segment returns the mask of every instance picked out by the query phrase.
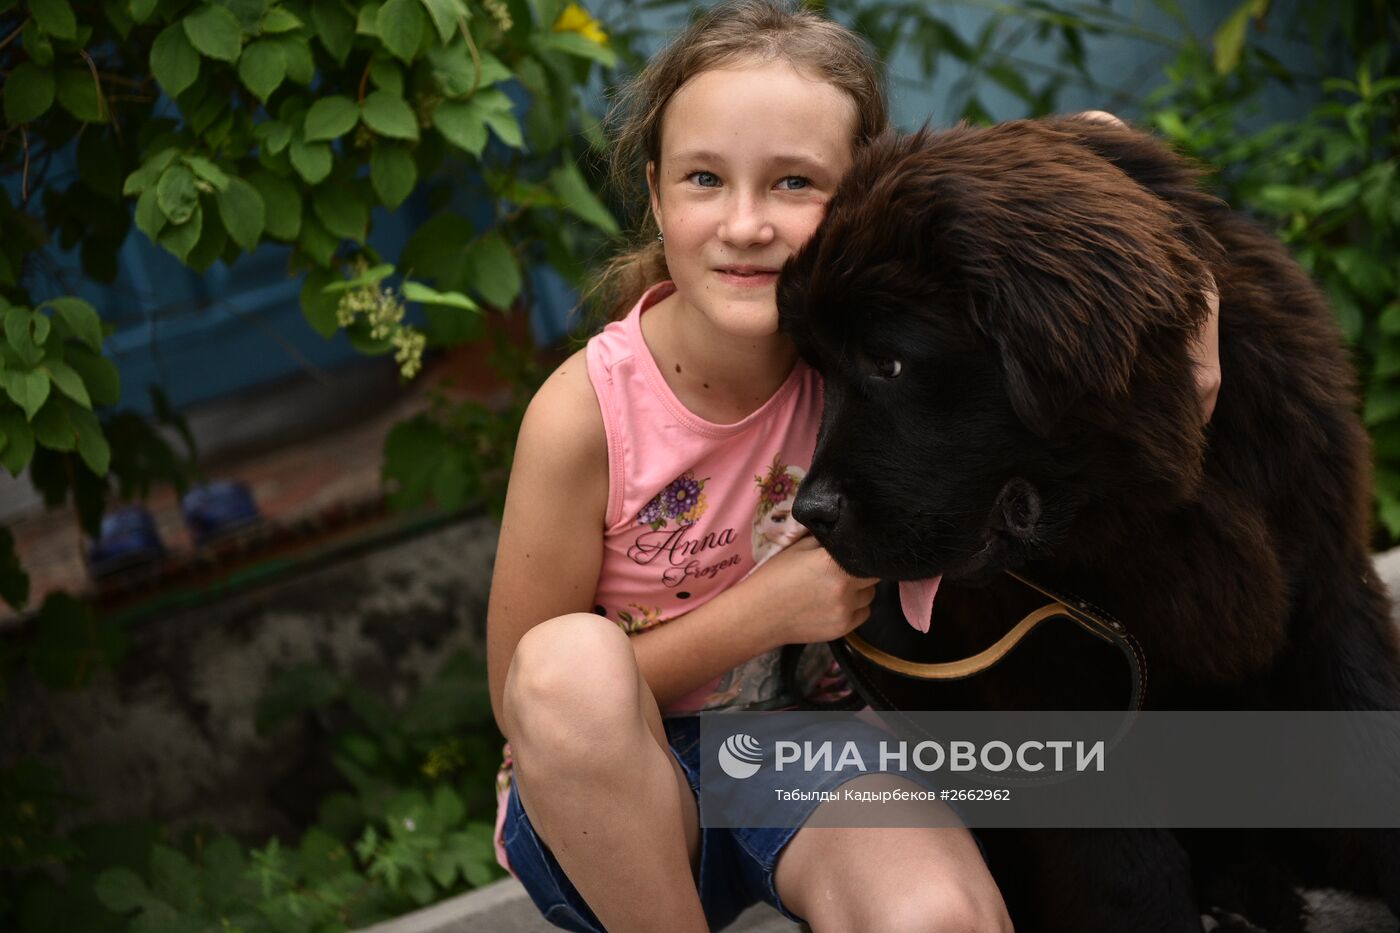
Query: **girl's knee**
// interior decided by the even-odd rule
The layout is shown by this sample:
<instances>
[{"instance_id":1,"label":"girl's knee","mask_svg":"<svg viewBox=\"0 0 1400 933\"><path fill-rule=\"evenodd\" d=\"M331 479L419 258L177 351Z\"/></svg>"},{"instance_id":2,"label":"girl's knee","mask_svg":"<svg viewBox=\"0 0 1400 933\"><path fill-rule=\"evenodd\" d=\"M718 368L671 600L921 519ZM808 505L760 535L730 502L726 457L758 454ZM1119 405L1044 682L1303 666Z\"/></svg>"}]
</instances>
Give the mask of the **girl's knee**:
<instances>
[{"instance_id":1,"label":"girl's knee","mask_svg":"<svg viewBox=\"0 0 1400 933\"><path fill-rule=\"evenodd\" d=\"M963 887L918 880L900 885L899 889L879 892L872 889L851 892L852 900L842 909L837 901L831 911L839 916L808 918L815 933L825 930L857 929L893 933L916 930L920 933L1009 933L1012 927L1000 897L982 898Z\"/></svg>"},{"instance_id":2,"label":"girl's knee","mask_svg":"<svg viewBox=\"0 0 1400 933\"><path fill-rule=\"evenodd\" d=\"M638 716L636 660L626 635L613 623L597 615L577 613L548 620L530 629L518 642L504 685L504 696L518 735L511 736L515 748L542 738L557 746L559 742L594 741L616 729L619 719Z\"/></svg>"},{"instance_id":3,"label":"girl's knee","mask_svg":"<svg viewBox=\"0 0 1400 933\"><path fill-rule=\"evenodd\" d=\"M978 898L967 889L948 885L916 885L879 912L876 922L868 929L895 931L926 931L930 933L1003 933L1012 929L999 895L990 902Z\"/></svg>"}]
</instances>

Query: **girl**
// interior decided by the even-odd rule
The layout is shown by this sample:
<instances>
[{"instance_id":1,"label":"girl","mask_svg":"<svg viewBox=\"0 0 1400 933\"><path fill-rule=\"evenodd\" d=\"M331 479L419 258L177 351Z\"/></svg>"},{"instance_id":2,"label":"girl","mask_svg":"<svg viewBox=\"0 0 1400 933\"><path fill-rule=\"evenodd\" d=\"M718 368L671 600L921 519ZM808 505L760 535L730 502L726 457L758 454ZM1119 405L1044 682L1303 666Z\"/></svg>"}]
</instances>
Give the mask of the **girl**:
<instances>
[{"instance_id":1,"label":"girl","mask_svg":"<svg viewBox=\"0 0 1400 933\"><path fill-rule=\"evenodd\" d=\"M824 644L866 621L876 580L848 577L808 535L757 564L749 533L774 466L802 471L810 461L821 409L820 384L777 327L774 287L778 271L814 230L855 150L887 127L887 107L879 74L860 39L833 23L760 0L743 0L714 7L650 62L628 93L614 176L645 177L656 239L608 268L603 283L625 313L551 375L530 405L519 435L487 614L490 688L496 720L509 741L498 824L498 858L521 880L549 922L573 930L703 930L722 927L760 898L816 930L1010 929L1000 895L967 830L901 828L703 829L698 820L698 710L732 702L768 709L801 699L770 694L783 688L771 671L783 644ZM805 687L817 692L826 663L809 666ZM891 779L873 775L856 779L882 790Z\"/></svg>"}]
</instances>

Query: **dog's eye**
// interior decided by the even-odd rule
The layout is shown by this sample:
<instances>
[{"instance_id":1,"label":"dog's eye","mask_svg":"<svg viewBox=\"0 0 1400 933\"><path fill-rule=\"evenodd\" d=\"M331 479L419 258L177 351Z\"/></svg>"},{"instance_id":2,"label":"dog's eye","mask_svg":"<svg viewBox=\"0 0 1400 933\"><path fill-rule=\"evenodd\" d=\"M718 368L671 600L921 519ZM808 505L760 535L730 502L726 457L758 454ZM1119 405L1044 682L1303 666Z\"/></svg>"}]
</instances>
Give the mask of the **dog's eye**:
<instances>
[{"instance_id":1,"label":"dog's eye","mask_svg":"<svg viewBox=\"0 0 1400 933\"><path fill-rule=\"evenodd\" d=\"M884 379L895 379L902 373L902 364L900 360L884 359L876 359L871 361L875 375Z\"/></svg>"}]
</instances>

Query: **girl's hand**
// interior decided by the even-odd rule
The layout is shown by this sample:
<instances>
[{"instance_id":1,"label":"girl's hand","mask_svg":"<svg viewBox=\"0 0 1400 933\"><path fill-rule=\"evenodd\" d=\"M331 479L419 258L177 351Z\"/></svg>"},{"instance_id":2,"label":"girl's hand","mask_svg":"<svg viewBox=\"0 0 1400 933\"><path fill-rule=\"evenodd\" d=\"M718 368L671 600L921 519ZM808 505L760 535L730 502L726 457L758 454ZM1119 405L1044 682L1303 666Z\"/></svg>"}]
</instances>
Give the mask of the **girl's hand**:
<instances>
[{"instance_id":1,"label":"girl's hand","mask_svg":"<svg viewBox=\"0 0 1400 933\"><path fill-rule=\"evenodd\" d=\"M843 636L868 620L878 578L854 578L840 568L814 537L807 535L766 562L734 589L745 589L745 598L752 601L765 623L771 626L770 646L826 642Z\"/></svg>"},{"instance_id":2,"label":"girl's hand","mask_svg":"<svg viewBox=\"0 0 1400 933\"><path fill-rule=\"evenodd\" d=\"M1210 309L1210 316L1189 345L1200 403L1205 421L1209 421L1215 407L1221 383L1221 369L1219 353L1219 294L1213 277L1211 276L1206 296Z\"/></svg>"},{"instance_id":3,"label":"girl's hand","mask_svg":"<svg viewBox=\"0 0 1400 933\"><path fill-rule=\"evenodd\" d=\"M1219 295L1213 276L1209 282L1206 296L1210 309L1210 315L1200 331L1191 341L1189 347L1194 366L1194 372L1201 409L1205 421L1209 422L1215 407L1221 383L1221 370L1219 354ZM1098 110L1078 112L1076 117L1090 121L1121 126L1126 126L1122 120L1110 113Z\"/></svg>"}]
</instances>

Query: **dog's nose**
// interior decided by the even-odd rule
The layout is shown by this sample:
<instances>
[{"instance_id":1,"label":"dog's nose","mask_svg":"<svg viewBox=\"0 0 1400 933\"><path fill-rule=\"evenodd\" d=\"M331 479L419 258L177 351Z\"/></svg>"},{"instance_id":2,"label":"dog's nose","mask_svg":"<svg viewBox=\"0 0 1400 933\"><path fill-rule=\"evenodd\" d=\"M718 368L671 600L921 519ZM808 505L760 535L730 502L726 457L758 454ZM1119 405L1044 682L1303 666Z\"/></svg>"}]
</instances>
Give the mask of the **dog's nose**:
<instances>
[{"instance_id":1,"label":"dog's nose","mask_svg":"<svg viewBox=\"0 0 1400 933\"><path fill-rule=\"evenodd\" d=\"M830 533L835 527L840 517L844 499L834 483L818 482L803 482L793 508L793 514L799 522L820 538Z\"/></svg>"}]
</instances>

